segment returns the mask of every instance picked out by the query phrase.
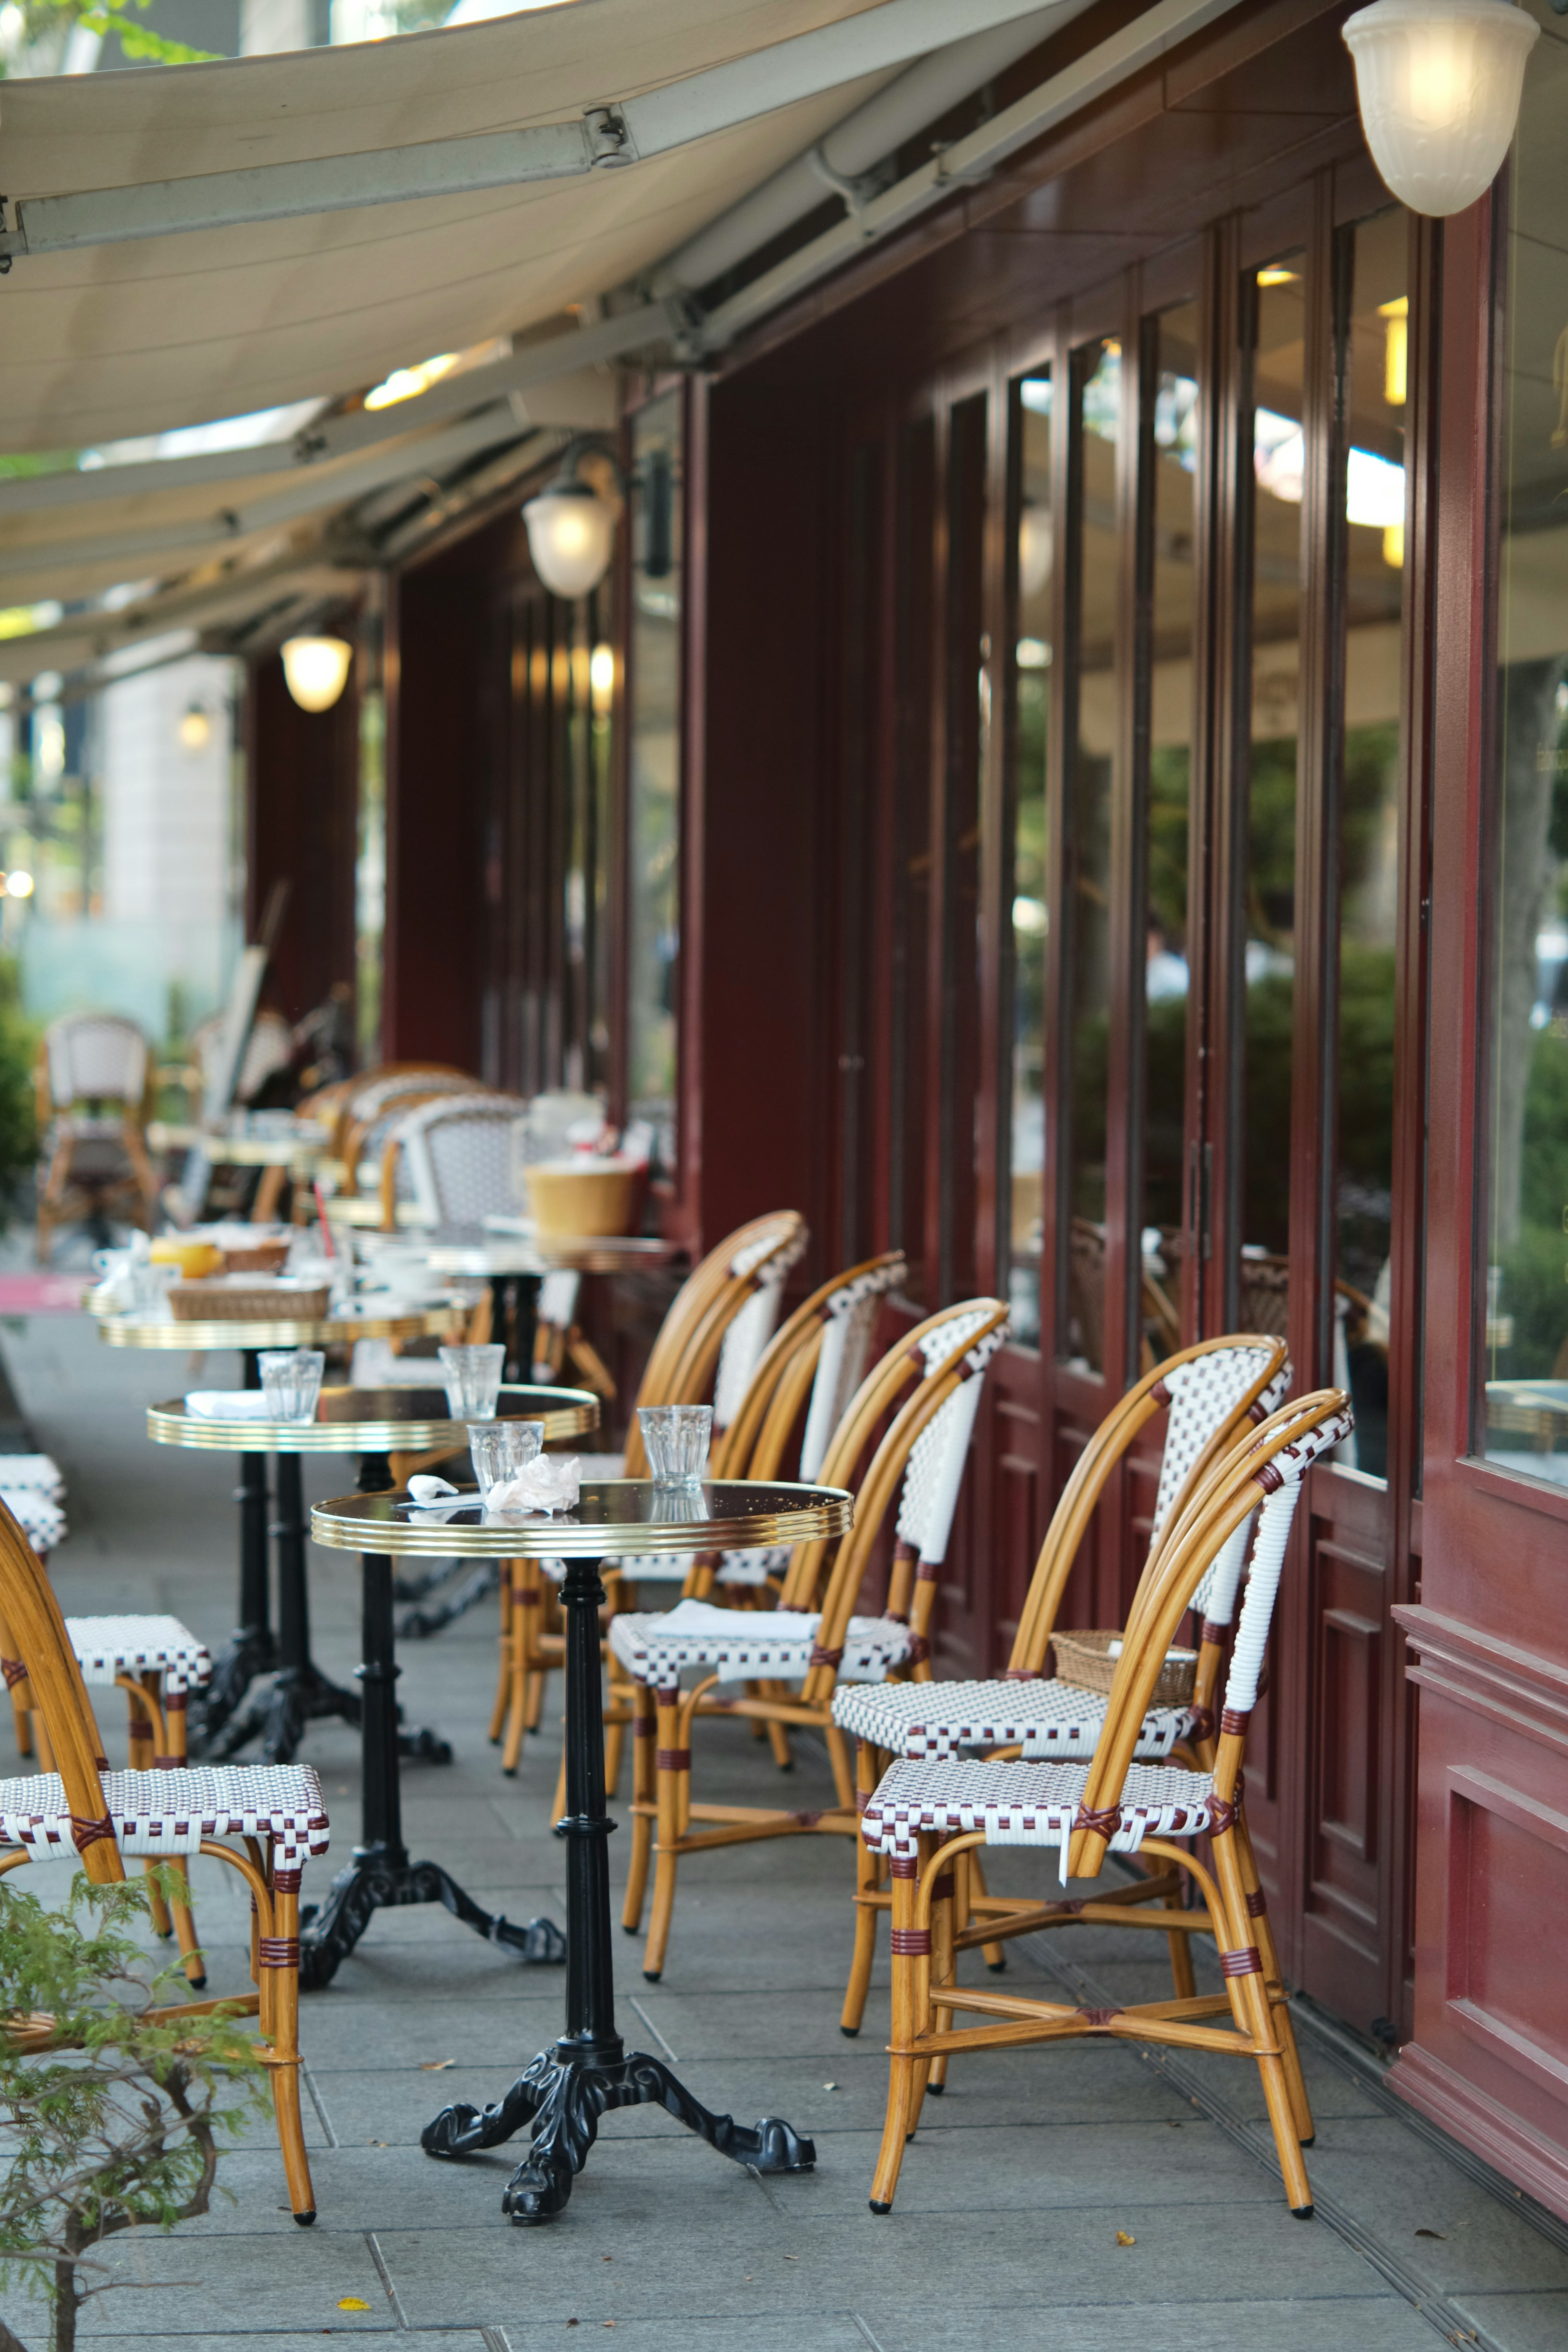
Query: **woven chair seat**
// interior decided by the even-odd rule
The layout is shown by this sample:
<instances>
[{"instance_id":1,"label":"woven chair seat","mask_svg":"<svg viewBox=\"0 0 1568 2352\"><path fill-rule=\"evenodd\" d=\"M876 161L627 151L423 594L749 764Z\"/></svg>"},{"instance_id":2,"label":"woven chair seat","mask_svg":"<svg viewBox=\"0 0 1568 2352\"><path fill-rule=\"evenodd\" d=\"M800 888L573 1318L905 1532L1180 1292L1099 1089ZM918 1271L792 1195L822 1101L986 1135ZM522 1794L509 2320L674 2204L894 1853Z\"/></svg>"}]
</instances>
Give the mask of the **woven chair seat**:
<instances>
[{"instance_id":1,"label":"woven chair seat","mask_svg":"<svg viewBox=\"0 0 1568 2352\"><path fill-rule=\"evenodd\" d=\"M770 1577L782 1577L791 1557L790 1546L775 1546L728 1550L721 1551L715 1579L721 1583L759 1588ZM616 1570L631 1582L683 1582L692 1565L691 1558L672 1554L620 1557L614 1564Z\"/></svg>"},{"instance_id":2,"label":"woven chair seat","mask_svg":"<svg viewBox=\"0 0 1568 2352\"><path fill-rule=\"evenodd\" d=\"M834 1693L834 1722L850 1736L910 1760L947 1759L967 1749L1021 1745L1026 1759L1091 1756L1108 1707L1107 1696L1055 1680L993 1680L966 1682L892 1683L877 1686L842 1687ZM1143 1761L1164 1759L1186 1734L1192 1718L1186 1707L1156 1707L1146 1714L1134 1754Z\"/></svg>"},{"instance_id":3,"label":"woven chair seat","mask_svg":"<svg viewBox=\"0 0 1568 2352\"><path fill-rule=\"evenodd\" d=\"M0 1496L22 1528L36 1553L44 1557L63 1541L68 1531L65 1512L46 1493L36 1487L11 1488L0 1475Z\"/></svg>"},{"instance_id":4,"label":"woven chair seat","mask_svg":"<svg viewBox=\"0 0 1568 2352\"><path fill-rule=\"evenodd\" d=\"M292 1870L329 1850L329 1826L321 1781L313 1768L295 1765L106 1772L100 1775L107 1813L103 1823L72 1821L61 1779L54 1773L0 1781L0 1847L26 1848L35 1861L69 1858L100 1835L111 1835L122 1853L148 1856L195 1854L205 1839L244 1836L270 1841L277 1867Z\"/></svg>"},{"instance_id":5,"label":"woven chair seat","mask_svg":"<svg viewBox=\"0 0 1568 2352\"><path fill-rule=\"evenodd\" d=\"M1078 1821L1089 1766L1084 1763L976 1762L899 1762L890 1769L868 1801L861 1823L867 1847L881 1854L913 1855L920 1834L951 1835L983 1830L988 1843L1061 1849L1065 1866L1067 1843ZM1209 1827L1213 1810L1213 1776L1166 1765L1130 1766L1108 1843L1114 1852L1134 1851L1148 1835L1192 1835Z\"/></svg>"},{"instance_id":6,"label":"woven chair seat","mask_svg":"<svg viewBox=\"0 0 1568 2352\"><path fill-rule=\"evenodd\" d=\"M718 1672L726 1679L803 1680L814 1663L820 1615L806 1612L736 1611L687 1599L667 1613L627 1612L612 1619L608 1633L611 1648L633 1678L654 1688L678 1688L682 1668L697 1666ZM849 1622L838 1673L843 1678L878 1683L910 1656L914 1640L908 1624L889 1619L853 1617Z\"/></svg>"},{"instance_id":7,"label":"woven chair seat","mask_svg":"<svg viewBox=\"0 0 1568 2352\"><path fill-rule=\"evenodd\" d=\"M168 1694L206 1684L213 1667L208 1648L173 1615L102 1615L66 1619L66 1629L84 1680L89 1685L112 1685L118 1675L162 1671Z\"/></svg>"},{"instance_id":8,"label":"woven chair seat","mask_svg":"<svg viewBox=\"0 0 1568 2352\"><path fill-rule=\"evenodd\" d=\"M0 1454L0 1493L15 1490L40 1493L47 1499L59 1503L65 1497L65 1480L56 1462L45 1453Z\"/></svg>"}]
</instances>

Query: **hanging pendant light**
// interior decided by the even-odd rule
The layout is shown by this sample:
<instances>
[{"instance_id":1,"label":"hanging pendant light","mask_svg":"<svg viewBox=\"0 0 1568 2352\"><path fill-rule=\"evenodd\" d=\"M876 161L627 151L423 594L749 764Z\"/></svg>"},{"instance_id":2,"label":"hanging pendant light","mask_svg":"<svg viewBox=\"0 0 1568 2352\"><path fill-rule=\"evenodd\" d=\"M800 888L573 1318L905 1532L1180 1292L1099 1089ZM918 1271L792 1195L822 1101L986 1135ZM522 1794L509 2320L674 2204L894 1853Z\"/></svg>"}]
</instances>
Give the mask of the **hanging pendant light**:
<instances>
[{"instance_id":1,"label":"hanging pendant light","mask_svg":"<svg viewBox=\"0 0 1568 2352\"><path fill-rule=\"evenodd\" d=\"M590 484L565 472L526 503L522 509L532 562L544 586L557 597L571 601L591 593L604 577L613 552L615 520L610 509Z\"/></svg>"},{"instance_id":2,"label":"hanging pendant light","mask_svg":"<svg viewBox=\"0 0 1568 2352\"><path fill-rule=\"evenodd\" d=\"M353 647L338 637L303 635L287 640L280 648L285 678L289 694L299 707L313 715L324 712L338 701L346 682L352 659Z\"/></svg>"},{"instance_id":3,"label":"hanging pendant light","mask_svg":"<svg viewBox=\"0 0 1568 2352\"><path fill-rule=\"evenodd\" d=\"M1363 131L1376 167L1393 194L1415 213L1440 218L1464 210L1488 189L1506 157L1518 120L1525 60L1540 34L1536 21L1510 0L1377 0L1348 19L1342 34L1353 58Z\"/></svg>"}]
</instances>

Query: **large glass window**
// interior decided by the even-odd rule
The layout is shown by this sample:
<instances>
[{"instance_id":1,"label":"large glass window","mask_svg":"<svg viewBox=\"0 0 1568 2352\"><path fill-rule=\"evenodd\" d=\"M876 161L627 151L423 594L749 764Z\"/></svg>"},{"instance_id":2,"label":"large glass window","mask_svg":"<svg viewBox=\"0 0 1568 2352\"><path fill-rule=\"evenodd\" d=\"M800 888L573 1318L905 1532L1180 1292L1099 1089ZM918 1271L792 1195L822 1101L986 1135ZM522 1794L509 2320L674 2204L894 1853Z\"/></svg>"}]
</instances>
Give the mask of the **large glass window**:
<instances>
[{"instance_id":1,"label":"large glass window","mask_svg":"<svg viewBox=\"0 0 1568 2352\"><path fill-rule=\"evenodd\" d=\"M942 1198L940 1288L942 1301L974 1294L977 1285L977 1162L980 1148L979 963L980 782L989 724L989 648L983 633L983 567L985 518L987 399L979 394L955 405L950 415L947 478L947 566L945 622L947 669L942 1121L940 1137Z\"/></svg>"},{"instance_id":2,"label":"large glass window","mask_svg":"<svg viewBox=\"0 0 1568 2352\"><path fill-rule=\"evenodd\" d=\"M1484 1311L1487 1454L1501 1465L1568 1484L1568 222L1561 203L1562 124L1568 100L1568 28L1548 15L1528 73L1510 179L1502 408L1501 527L1496 788L1491 887L1493 952L1489 1116L1488 1280Z\"/></svg>"},{"instance_id":3,"label":"large glass window","mask_svg":"<svg viewBox=\"0 0 1568 2352\"><path fill-rule=\"evenodd\" d=\"M1349 270L1337 337L1339 411L1344 491L1344 728L1339 821L1338 1170L1333 1202L1337 1248L1334 1376L1351 1385L1357 1431L1338 1459L1373 1475L1385 1475L1393 1174L1395 958L1399 892L1401 645L1405 572L1405 428L1408 386L1408 218L1393 208L1347 233Z\"/></svg>"},{"instance_id":4,"label":"large glass window","mask_svg":"<svg viewBox=\"0 0 1568 2352\"><path fill-rule=\"evenodd\" d=\"M1247 642L1250 660L1250 730L1243 886L1245 1127L1240 1174L1239 1327L1284 1333L1288 1301L1287 1261L1290 1200L1292 1036L1295 978L1296 832L1304 480L1305 261L1292 255L1248 275L1242 287L1244 382L1248 397L1252 516Z\"/></svg>"},{"instance_id":5,"label":"large glass window","mask_svg":"<svg viewBox=\"0 0 1568 2352\"><path fill-rule=\"evenodd\" d=\"M1110 1008L1110 917L1113 758L1117 720L1114 657L1117 567L1116 480L1121 394L1121 356L1119 343L1103 340L1073 353L1070 450L1074 509L1067 552L1072 715L1069 726L1066 855L1068 1032L1066 1204L1068 1223L1068 1316L1063 1355L1078 1369L1099 1373L1104 1363L1108 1048Z\"/></svg>"},{"instance_id":6,"label":"large glass window","mask_svg":"<svg viewBox=\"0 0 1568 2352\"><path fill-rule=\"evenodd\" d=\"M630 1115L653 1124L658 1165L671 1173L677 1165L676 1100L679 919L682 481L681 394L676 389L643 407L632 421L633 534L627 716L629 760L628 851L629 880L627 1097Z\"/></svg>"},{"instance_id":7,"label":"large glass window","mask_svg":"<svg viewBox=\"0 0 1568 2352\"><path fill-rule=\"evenodd\" d=\"M1188 963L1188 837L1193 733L1195 601L1194 496L1197 457L1196 309L1188 302L1151 320L1142 451L1147 501L1146 687L1141 716L1146 733L1143 869L1146 905L1143 976L1145 1038L1142 1191L1142 1334L1149 1364L1180 1345L1178 1287L1183 1214Z\"/></svg>"},{"instance_id":8,"label":"large glass window","mask_svg":"<svg viewBox=\"0 0 1568 2352\"><path fill-rule=\"evenodd\" d=\"M1005 1272L1015 1340L1035 1346L1039 1339L1045 1122L1043 1076L1045 966L1047 936L1047 740L1052 654L1051 585L1054 543L1051 496L1051 380L1044 372L1018 383L1013 422L1016 493L1016 629L1013 653L1011 942L1011 1106L1008 1132L1007 1246Z\"/></svg>"}]
</instances>

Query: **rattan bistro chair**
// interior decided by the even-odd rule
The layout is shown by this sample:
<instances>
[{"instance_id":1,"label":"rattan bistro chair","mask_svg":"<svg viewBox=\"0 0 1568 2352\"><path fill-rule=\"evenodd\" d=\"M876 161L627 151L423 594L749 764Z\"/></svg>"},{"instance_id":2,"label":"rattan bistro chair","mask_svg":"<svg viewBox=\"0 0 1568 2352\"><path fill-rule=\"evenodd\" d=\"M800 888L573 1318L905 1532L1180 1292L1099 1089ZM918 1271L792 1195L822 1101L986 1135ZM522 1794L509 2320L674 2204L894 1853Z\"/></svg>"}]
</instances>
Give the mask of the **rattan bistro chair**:
<instances>
[{"instance_id":1,"label":"rattan bistro chair","mask_svg":"<svg viewBox=\"0 0 1568 2352\"><path fill-rule=\"evenodd\" d=\"M1314 2131L1243 1809L1240 1769L1292 1518L1307 1468L1347 1435L1353 1421L1346 1392L1331 1389L1282 1407L1216 1465L1145 1571L1132 1606L1100 1739L1088 1764L958 1759L896 1763L868 1801L861 1823L866 1843L890 1860L894 1887L890 2075L886 2126L869 2198L875 2213L890 2210L906 2140L917 2126L928 2068L943 2053L1100 2035L1248 2056L1257 2063L1291 2210L1307 2219L1313 2209L1301 2151ZM1194 1911L1126 1913L1121 1925L1212 1934L1219 1949L1223 1991L1142 2004L1089 2009L961 1985L954 1977L954 1885L973 1852L991 1843L1038 1848L1057 1858L1063 1899L1037 1906L1035 1925L1064 1911L1069 1878L1096 1878L1108 1851L1150 1853L1191 1875L1201 1900ZM1135 1762L1136 1747L1169 1643L1206 1576L1239 1577L1249 1523L1257 1517L1256 1534L1212 1767L1194 1770ZM1203 1832L1211 1840L1212 1869L1180 1843ZM955 2030L955 2011L977 2012L989 2022Z\"/></svg>"},{"instance_id":2,"label":"rattan bistro chair","mask_svg":"<svg viewBox=\"0 0 1568 2352\"><path fill-rule=\"evenodd\" d=\"M824 1541L795 1547L774 1611L725 1610L689 1598L665 1615L621 1614L610 1622L610 1648L637 1685L636 1737L655 1740L656 1802L633 1811L658 1818L655 1890L644 1974L656 1980L663 1968L681 1854L804 1832L854 1834L854 1793L847 1746L831 1716L837 1678L879 1682L896 1672L928 1675L930 1622L985 1369L1006 1333L1007 1309L1001 1301L979 1297L929 1317L884 1357L854 1396L822 1463L820 1484L848 1486L885 1416L912 1382L858 1486L854 1529L839 1542L819 1599L829 1548ZM795 1696L749 1695L731 1701L724 1713L825 1733L834 1770L838 1805L816 1814L691 1802L691 1735L701 1702L721 1684L755 1681L799 1685ZM898 1496L897 1538L885 1608L877 1618L851 1614L879 1534ZM636 1931L645 1884L635 1848L622 1924ZM683 1670L703 1669L694 1689L680 1688Z\"/></svg>"},{"instance_id":3,"label":"rattan bistro chair","mask_svg":"<svg viewBox=\"0 0 1568 2352\"><path fill-rule=\"evenodd\" d=\"M743 1402L754 1370L775 1328L785 1279L809 1245L809 1230L798 1213L785 1210L763 1215L731 1234L699 1263L673 1299L649 1354L636 1400L637 1407L704 1401L712 1391L716 1438L712 1459L721 1460L724 1433ZM543 1675L564 1663L564 1635L542 1624L552 1580L550 1562L510 1562L501 1582L500 1668L489 1737L503 1743L502 1771L515 1772L524 1729L537 1727L542 1704ZM623 1454L580 1454L584 1478L645 1477L647 1466L635 1410ZM632 1718L628 1694L616 1691L612 1665L612 1692L605 1717L607 1785L615 1787L623 1736ZM609 1606L614 1611L626 1587L618 1570L635 1567L630 1561L605 1568Z\"/></svg>"},{"instance_id":4,"label":"rattan bistro chair","mask_svg":"<svg viewBox=\"0 0 1568 2352\"><path fill-rule=\"evenodd\" d=\"M146 1040L135 1022L112 1014L65 1015L49 1024L39 1049L36 1075L38 1128L43 1138L37 1216L37 1255L47 1264L58 1224L83 1218L105 1220L112 1213L126 1214L151 1233L158 1193L142 1139L143 1103L148 1070Z\"/></svg>"},{"instance_id":5,"label":"rattan bistro chair","mask_svg":"<svg viewBox=\"0 0 1568 2352\"><path fill-rule=\"evenodd\" d=\"M122 1880L125 1854L167 1860L204 1853L240 1872L252 1897L252 1976L259 1990L236 2005L259 2013L258 2053L269 2069L290 2209L301 2225L315 2220L315 2205L301 2124L299 2083L299 1893L304 1863L328 1850L329 1826L321 1784L313 1769L303 1766L112 1772L106 1768L83 1676L48 1580L9 1512L0 1506L0 1601L33 1687L54 1759L54 1771L0 1782L0 1874L33 1861L79 1857L89 1879L101 1884ZM241 1840L243 1852L221 1842Z\"/></svg>"},{"instance_id":6,"label":"rattan bistro chair","mask_svg":"<svg viewBox=\"0 0 1568 2352\"><path fill-rule=\"evenodd\" d=\"M1263 1420L1283 1399L1289 1379L1285 1342L1267 1335L1237 1334L1196 1344L1152 1370L1119 1402L1083 1450L1058 1504L1036 1564L1007 1667L999 1678L963 1682L841 1686L834 1697L834 1722L858 1742L857 1780L862 1798L877 1786L893 1759L940 1759L969 1751L1016 1750L1026 1758L1088 1757L1099 1735L1109 1701L1094 1692L1046 1676L1047 1653L1066 1585L1109 1479L1141 1432L1163 1409L1167 1416L1149 1555L1237 1433ZM1180 1743L1207 1736L1214 1682L1228 1627L1205 1612L1194 1706L1152 1708L1141 1730L1137 1753L1143 1761L1169 1757ZM858 1849L857 1939L840 2025L847 2036L859 2032L875 1954L877 1918L892 1905L886 1870L863 1844ZM1130 1888L1081 1915L1089 1922L1113 1920L1125 1902L1163 1899L1178 1890L1170 1874ZM971 1909L976 1917L1001 1917L1033 1906L986 1893L977 1865L969 1874ZM1187 1942L1176 1935L1172 1947L1178 1993L1191 1991ZM1003 1956L995 1947L987 1954L994 1967Z\"/></svg>"}]
</instances>

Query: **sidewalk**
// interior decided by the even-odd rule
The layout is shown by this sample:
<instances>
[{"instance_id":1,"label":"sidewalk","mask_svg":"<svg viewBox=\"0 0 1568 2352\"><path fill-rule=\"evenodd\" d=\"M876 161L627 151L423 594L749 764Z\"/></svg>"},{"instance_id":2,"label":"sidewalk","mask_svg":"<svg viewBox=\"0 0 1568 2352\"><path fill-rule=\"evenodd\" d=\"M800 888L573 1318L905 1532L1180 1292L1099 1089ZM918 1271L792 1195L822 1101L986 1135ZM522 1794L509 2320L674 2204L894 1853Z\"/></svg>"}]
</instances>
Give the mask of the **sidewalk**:
<instances>
[{"instance_id":1,"label":"sidewalk","mask_svg":"<svg viewBox=\"0 0 1568 2352\"><path fill-rule=\"evenodd\" d=\"M561 1970L525 1969L436 1909L382 1914L329 1990L307 1997L302 2023L319 2221L301 2232L286 2211L276 2146L264 2129L218 2168L236 2200L166 2239L112 2242L108 2258L144 2292L108 2294L83 2314L89 2342L300 2352L324 2337L410 2335L433 2352L537 2352L570 2326L610 2330L635 2352L1426 2352L1439 2337L1510 2352L1558 2352L1568 2340L1568 2230L1506 2190L1384 2091L1375 2067L1306 2027L1301 2037L1319 2132L1309 2159L1319 2218L1304 2226L1285 2210L1253 2072L1223 2060L1093 2044L965 2060L909 2148L894 2214L875 2220L866 2205L885 2091L886 1968L857 2042L837 2029L850 1941L849 1854L836 1839L799 1839L688 1861L664 1981L647 1985L632 1939L616 1937L622 2034L670 2060L703 2103L748 2121L776 2112L817 2142L814 2175L766 2181L716 2157L658 2110L611 2115L563 2219L527 2232L503 2221L499 2195L521 2147L456 2167L423 2156L418 2129L448 2099L485 2104L561 2029ZM65 1470L72 1535L53 1566L68 1610L172 1609L216 1646L234 1608L234 1466L223 1456L154 1449L143 1436L143 1406L191 1385L184 1358L110 1352L85 1319L37 1318L5 1331L5 1361L37 1441ZM561 1848L548 1832L557 1742L547 1727L508 1782L483 1735L496 1673L493 1603L402 1654L405 1714L452 1739L454 1764L405 1768L410 1850L444 1861L479 1900L515 1919L563 1915ZM1016 1981L1066 1979L1085 2005L1135 1999L1163 1966L1136 1937L1084 1929L1011 1958ZM342 1680L357 1658L358 1565L343 1554L311 1552L317 1656ZM218 1990L244 1983L245 1911L218 1864L193 1864L198 1917ZM324 1777L338 1861L357 1835L357 1749L344 1727L312 1726L303 1753ZM778 1801L768 1755L742 1725L700 1727L736 1791ZM830 1793L825 1756L803 1744L791 1801L806 1807ZM352 1465L306 1463L307 1500L350 1489ZM31 2347L44 2343L37 2309L15 2303L5 2314ZM1029 1885L1044 1864L1008 1853L997 1882ZM102 1708L110 1755L123 1752L121 1714ZM307 1872L306 1900L324 1895L332 1863ZM212 1357L205 1384L229 1381L232 1363Z\"/></svg>"}]
</instances>

